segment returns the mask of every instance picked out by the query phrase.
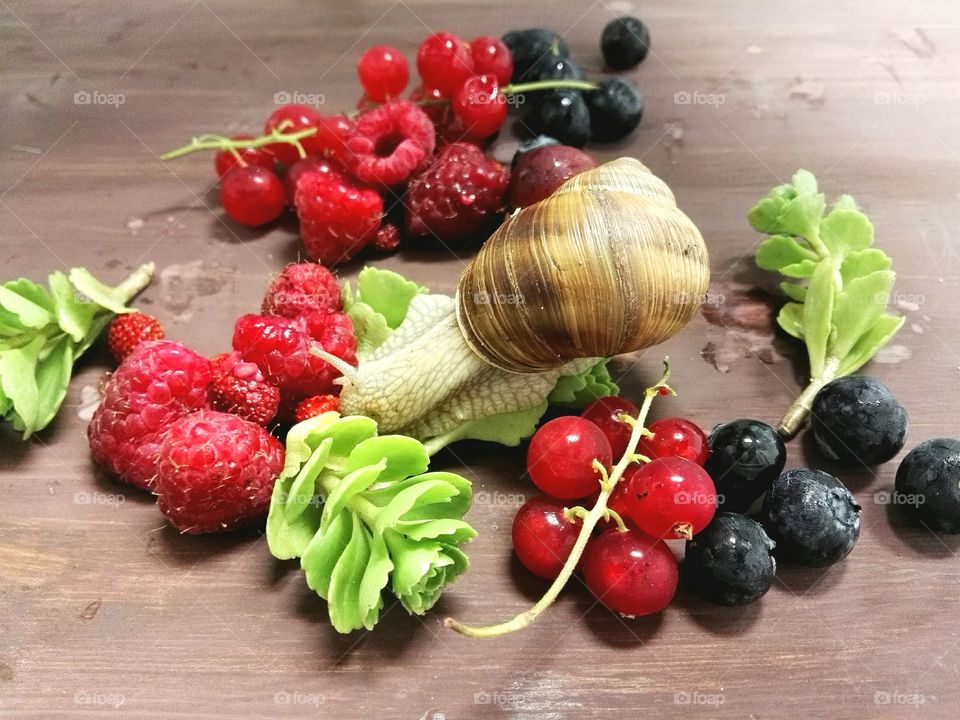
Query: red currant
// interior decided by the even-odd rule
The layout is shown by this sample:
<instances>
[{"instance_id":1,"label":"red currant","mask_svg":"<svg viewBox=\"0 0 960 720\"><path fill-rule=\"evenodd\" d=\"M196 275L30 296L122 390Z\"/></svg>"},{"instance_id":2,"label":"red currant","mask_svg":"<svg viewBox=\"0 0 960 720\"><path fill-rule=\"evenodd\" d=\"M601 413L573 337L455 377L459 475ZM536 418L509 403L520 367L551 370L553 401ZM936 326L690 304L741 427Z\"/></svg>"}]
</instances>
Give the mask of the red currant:
<instances>
[{"instance_id":1,"label":"red currant","mask_svg":"<svg viewBox=\"0 0 960 720\"><path fill-rule=\"evenodd\" d=\"M246 165L256 165L273 170L275 159L273 155L262 147L257 148L249 147L236 150L242 160L239 161L234 153L228 150L220 150L215 155L215 166L218 177L222 177L234 167ZM254 137L250 135L235 135L232 140L248 140Z\"/></svg>"},{"instance_id":2,"label":"red currant","mask_svg":"<svg viewBox=\"0 0 960 720\"><path fill-rule=\"evenodd\" d=\"M470 48L459 36L448 32L438 32L424 40L418 51L416 63L419 74L424 84L438 89L447 97L452 97L459 89L463 82L473 74L473 63Z\"/></svg>"},{"instance_id":3,"label":"red currant","mask_svg":"<svg viewBox=\"0 0 960 720\"><path fill-rule=\"evenodd\" d=\"M302 177L311 174L337 172L345 172L337 164L327 159L316 156L309 156L296 162L289 167L283 181L287 203L293 205L298 184Z\"/></svg>"},{"instance_id":4,"label":"red currant","mask_svg":"<svg viewBox=\"0 0 960 720\"><path fill-rule=\"evenodd\" d=\"M575 543L581 527L580 519L569 520L564 514L564 506L562 502L544 495L536 495L525 502L515 516L512 529L512 540L514 549L521 563L531 572L540 577L552 580L558 576Z\"/></svg>"},{"instance_id":5,"label":"red currant","mask_svg":"<svg viewBox=\"0 0 960 720\"><path fill-rule=\"evenodd\" d=\"M593 466L595 459L608 469L612 464L612 454L609 442L594 424L575 416L563 416L550 421L541 427L532 438L528 449L527 464L529 474L533 482L542 491L560 499L574 499L586 497L596 489L601 476Z\"/></svg>"},{"instance_id":6,"label":"red currant","mask_svg":"<svg viewBox=\"0 0 960 720\"><path fill-rule=\"evenodd\" d=\"M714 484L708 473L700 466L686 458L670 457L655 459L648 463L628 468L623 480L627 487L623 501L629 516L637 527L648 534L661 538L682 538L689 539L709 524L715 513L717 505L717 496Z\"/></svg>"},{"instance_id":7,"label":"red currant","mask_svg":"<svg viewBox=\"0 0 960 720\"><path fill-rule=\"evenodd\" d=\"M608 608L623 615L642 616L659 612L670 603L676 592L679 574L676 559L665 543L635 530L624 532L615 529L604 532L590 541L586 555L584 577L589 590Z\"/></svg>"},{"instance_id":8,"label":"red currant","mask_svg":"<svg viewBox=\"0 0 960 720\"><path fill-rule=\"evenodd\" d=\"M272 170L259 166L235 167L222 178L220 188L220 197L223 208L232 219L244 225L255 226L261 225L276 219L283 211L285 204L284 186L278 177Z\"/></svg>"},{"instance_id":9,"label":"red currant","mask_svg":"<svg viewBox=\"0 0 960 720\"><path fill-rule=\"evenodd\" d=\"M318 126L321 122L322 116L315 108L301 104L292 103L280 106L269 117L265 124L265 133L269 133L283 124L282 132L287 134ZM292 165L300 156L295 146L288 143L276 143L266 146L283 164ZM309 137L300 141L309 155Z\"/></svg>"},{"instance_id":10,"label":"red currant","mask_svg":"<svg viewBox=\"0 0 960 720\"><path fill-rule=\"evenodd\" d=\"M502 86L510 82L513 71L513 61L510 51L500 39L490 36L481 36L470 41L470 47L475 74L493 75Z\"/></svg>"},{"instance_id":11,"label":"red currant","mask_svg":"<svg viewBox=\"0 0 960 720\"><path fill-rule=\"evenodd\" d=\"M632 427L620 419L620 415L626 414L636 418L640 412L637 406L628 399L617 396L599 398L584 409L581 416L596 425L607 438L611 446L613 457L619 459L625 453L632 431Z\"/></svg>"},{"instance_id":12,"label":"red currant","mask_svg":"<svg viewBox=\"0 0 960 720\"><path fill-rule=\"evenodd\" d=\"M361 56L358 62L358 73L360 81L367 95L374 100L381 103L398 97L407 86L409 78L409 67L406 59L400 50L387 45L377 45L367 49Z\"/></svg>"},{"instance_id":13,"label":"red currant","mask_svg":"<svg viewBox=\"0 0 960 720\"><path fill-rule=\"evenodd\" d=\"M347 154L347 142L353 131L353 122L344 115L321 116L317 125L317 135L305 138L301 142L309 156L315 155L336 160L342 163Z\"/></svg>"},{"instance_id":14,"label":"red currant","mask_svg":"<svg viewBox=\"0 0 960 720\"><path fill-rule=\"evenodd\" d=\"M696 424L686 419L677 417L666 417L653 422L647 429L655 435L651 437L646 437L641 440L639 452L651 458L670 457L683 457L701 465L706 461L709 455L709 444L707 436Z\"/></svg>"},{"instance_id":15,"label":"red currant","mask_svg":"<svg viewBox=\"0 0 960 720\"><path fill-rule=\"evenodd\" d=\"M497 132L505 120L507 113L506 98L500 90L497 80L493 76L482 75L471 77L465 81L453 98L453 107L469 134L476 137L488 137Z\"/></svg>"},{"instance_id":16,"label":"red currant","mask_svg":"<svg viewBox=\"0 0 960 720\"><path fill-rule=\"evenodd\" d=\"M449 112L449 104L445 102L439 102L444 100L443 94L437 89L421 85L412 92L409 98L411 102L417 103L433 122L438 125L444 121Z\"/></svg>"}]
</instances>

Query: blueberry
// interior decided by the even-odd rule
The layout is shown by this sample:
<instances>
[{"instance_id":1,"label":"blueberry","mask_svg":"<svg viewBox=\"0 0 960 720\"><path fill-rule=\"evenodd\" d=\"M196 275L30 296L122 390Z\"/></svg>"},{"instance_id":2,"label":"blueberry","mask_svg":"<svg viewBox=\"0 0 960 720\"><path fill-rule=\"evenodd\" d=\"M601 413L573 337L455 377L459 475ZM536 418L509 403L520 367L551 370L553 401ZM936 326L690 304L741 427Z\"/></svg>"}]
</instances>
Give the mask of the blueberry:
<instances>
[{"instance_id":1,"label":"blueberry","mask_svg":"<svg viewBox=\"0 0 960 720\"><path fill-rule=\"evenodd\" d=\"M541 63L550 58L568 58L570 54L568 45L557 32L544 28L534 28L530 29L509 31L501 39L510 51L514 65L512 82L529 82L536 79L534 71L538 69Z\"/></svg>"},{"instance_id":2,"label":"blueberry","mask_svg":"<svg viewBox=\"0 0 960 720\"><path fill-rule=\"evenodd\" d=\"M903 503L904 508L933 531L948 533L960 533L960 439L939 438L923 442L908 453L897 470L895 485L898 495L913 495L916 502Z\"/></svg>"},{"instance_id":3,"label":"blueberry","mask_svg":"<svg viewBox=\"0 0 960 720\"><path fill-rule=\"evenodd\" d=\"M527 124L537 132L556 138L563 144L581 148L590 137L590 114L581 93L571 90L551 90L545 94L542 100L534 106L527 118Z\"/></svg>"},{"instance_id":4,"label":"blueberry","mask_svg":"<svg viewBox=\"0 0 960 720\"><path fill-rule=\"evenodd\" d=\"M811 426L815 442L824 456L845 466L872 466L886 462L896 455L903 446L907 429L907 413L884 384L875 378L864 376L848 376L831 381L819 391L814 400L811 412Z\"/></svg>"},{"instance_id":5,"label":"blueberry","mask_svg":"<svg viewBox=\"0 0 960 720\"><path fill-rule=\"evenodd\" d=\"M756 601L768 591L774 580L776 564L772 554L775 544L758 523L743 515L731 513L718 513L711 523L686 544L686 552L681 571L684 584L700 595L714 602L725 605L744 605Z\"/></svg>"},{"instance_id":6,"label":"blueberry","mask_svg":"<svg viewBox=\"0 0 960 720\"><path fill-rule=\"evenodd\" d=\"M837 478L823 471L805 468L786 471L774 482L764 501L764 526L776 543L778 557L813 567L824 567L835 563L845 557L853 548L859 536L861 509L850 492Z\"/></svg>"},{"instance_id":7,"label":"blueberry","mask_svg":"<svg viewBox=\"0 0 960 720\"><path fill-rule=\"evenodd\" d=\"M620 78L612 78L602 82L596 90L587 93L586 98L590 114L592 139L601 142L615 142L625 137L639 125L643 114L643 98L634 84Z\"/></svg>"},{"instance_id":8,"label":"blueberry","mask_svg":"<svg viewBox=\"0 0 960 720\"><path fill-rule=\"evenodd\" d=\"M704 466L714 481L718 494L719 508L731 512L746 512L752 504L766 492L783 469L786 459L786 449L779 435L774 428L762 422L748 419L740 419L715 427L709 438L711 453Z\"/></svg>"},{"instance_id":9,"label":"blueberry","mask_svg":"<svg viewBox=\"0 0 960 720\"><path fill-rule=\"evenodd\" d=\"M601 36L601 50L608 66L615 70L625 70L638 64L646 58L650 45L650 38L648 30L642 21L634 17L625 16L612 20L605 27Z\"/></svg>"}]
</instances>

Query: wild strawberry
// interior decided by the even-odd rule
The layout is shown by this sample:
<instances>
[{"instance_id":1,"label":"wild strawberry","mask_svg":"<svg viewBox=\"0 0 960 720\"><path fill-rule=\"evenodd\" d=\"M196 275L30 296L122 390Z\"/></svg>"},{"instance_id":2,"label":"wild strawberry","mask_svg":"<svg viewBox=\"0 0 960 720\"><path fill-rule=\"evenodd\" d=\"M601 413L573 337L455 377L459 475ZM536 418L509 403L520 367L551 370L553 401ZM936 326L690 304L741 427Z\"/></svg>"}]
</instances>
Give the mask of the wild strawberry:
<instances>
[{"instance_id":1,"label":"wild strawberry","mask_svg":"<svg viewBox=\"0 0 960 720\"><path fill-rule=\"evenodd\" d=\"M284 465L284 446L260 426L233 415L214 411L201 411L183 417L171 425L159 449L155 490L160 511L183 533L196 534L226 531L262 520L266 515L275 481Z\"/></svg>"},{"instance_id":2,"label":"wild strawberry","mask_svg":"<svg viewBox=\"0 0 960 720\"><path fill-rule=\"evenodd\" d=\"M308 419L330 411L336 411L339 406L339 398L331 394L326 394L322 395L317 395L303 400L297 404L294 414L294 417L297 422L302 422Z\"/></svg>"},{"instance_id":3,"label":"wild strawberry","mask_svg":"<svg viewBox=\"0 0 960 720\"><path fill-rule=\"evenodd\" d=\"M509 174L500 164L485 157L478 146L468 143L453 143L442 148L432 165L410 183L407 194L405 224L408 233L412 235L432 234L442 241L454 241L461 240L479 230L502 210Z\"/></svg>"},{"instance_id":4,"label":"wild strawberry","mask_svg":"<svg viewBox=\"0 0 960 720\"><path fill-rule=\"evenodd\" d=\"M307 173L298 178L295 203L300 223L301 235L308 257L326 265L331 265L348 261L373 240L382 218L384 208L382 196L373 189L359 185L339 172L332 169L324 173Z\"/></svg>"},{"instance_id":5,"label":"wild strawberry","mask_svg":"<svg viewBox=\"0 0 960 720\"><path fill-rule=\"evenodd\" d=\"M119 315L112 320L109 327L107 337L108 345L116 361L120 363L133 352L140 343L150 340L162 340L165 336L165 331L159 320L147 314L139 312L132 312L125 314Z\"/></svg>"},{"instance_id":6,"label":"wild strawberry","mask_svg":"<svg viewBox=\"0 0 960 720\"><path fill-rule=\"evenodd\" d=\"M162 437L172 422L192 412L210 406L210 388L212 373L210 361L176 342L162 340L144 342L134 350L113 374L105 389L103 400L97 409L88 428L88 437L94 461L127 482L142 488L151 488L156 474L157 455Z\"/></svg>"},{"instance_id":7,"label":"wild strawberry","mask_svg":"<svg viewBox=\"0 0 960 720\"><path fill-rule=\"evenodd\" d=\"M215 409L236 415L246 420L265 426L277 415L280 399L280 392L278 388L267 381L257 365L241 360L238 352L221 354L213 358L214 375L211 388L213 405Z\"/></svg>"},{"instance_id":8,"label":"wild strawberry","mask_svg":"<svg viewBox=\"0 0 960 720\"><path fill-rule=\"evenodd\" d=\"M348 142L349 151L348 168L352 175L362 182L374 185L396 185L410 177L433 152L435 145L435 131L433 123L422 109L407 101L388 103L363 114L357 122L352 136Z\"/></svg>"},{"instance_id":9,"label":"wild strawberry","mask_svg":"<svg viewBox=\"0 0 960 720\"><path fill-rule=\"evenodd\" d=\"M272 280L266 292L262 305L262 313L268 315L278 315L291 318L299 317L313 311L336 312L342 310L342 296L340 287L334 275L325 266L315 263L298 263L288 265Z\"/></svg>"}]
</instances>

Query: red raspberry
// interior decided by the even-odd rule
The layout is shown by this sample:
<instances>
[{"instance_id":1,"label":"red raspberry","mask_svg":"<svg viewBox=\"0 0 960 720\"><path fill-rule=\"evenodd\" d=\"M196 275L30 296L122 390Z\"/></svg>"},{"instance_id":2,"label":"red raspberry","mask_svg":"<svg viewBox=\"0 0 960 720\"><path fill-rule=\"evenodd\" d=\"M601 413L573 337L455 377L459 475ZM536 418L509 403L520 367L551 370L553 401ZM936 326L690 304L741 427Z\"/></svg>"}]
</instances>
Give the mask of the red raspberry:
<instances>
[{"instance_id":1,"label":"red raspberry","mask_svg":"<svg viewBox=\"0 0 960 720\"><path fill-rule=\"evenodd\" d=\"M267 380L279 387L283 401L288 405L309 396L330 393L334 388L333 381L341 374L337 369L309 351L316 342L323 349L350 364L356 365L356 342L350 317L342 313L328 313L314 312L300 318L292 319L283 317L247 314L237 320L232 345L244 360L256 364L263 372Z\"/></svg>"},{"instance_id":2,"label":"red raspberry","mask_svg":"<svg viewBox=\"0 0 960 720\"><path fill-rule=\"evenodd\" d=\"M172 422L196 410L210 407L211 362L176 342L161 340L141 343L125 360L107 383L102 402L96 411L88 428L88 439L94 461L128 483L148 489L152 486L156 473L157 453L164 434Z\"/></svg>"},{"instance_id":3,"label":"red raspberry","mask_svg":"<svg viewBox=\"0 0 960 720\"><path fill-rule=\"evenodd\" d=\"M307 173L298 178L295 202L301 227L301 234L307 254L310 258L326 265L331 265L348 261L372 241L380 224L384 208L383 197L373 189L359 185L348 179L341 173L331 169L325 173Z\"/></svg>"},{"instance_id":4,"label":"red raspberry","mask_svg":"<svg viewBox=\"0 0 960 720\"><path fill-rule=\"evenodd\" d=\"M211 388L213 405L215 409L236 415L246 420L265 426L277 416L280 400L280 392L278 388L267 381L257 365L242 361L238 352L220 354L212 359L214 370L214 377Z\"/></svg>"},{"instance_id":5,"label":"red raspberry","mask_svg":"<svg viewBox=\"0 0 960 720\"><path fill-rule=\"evenodd\" d=\"M485 157L478 146L468 143L454 143L444 147L430 167L411 182L407 192L406 211L406 230L412 235L432 234L443 241L457 241L478 231L488 220L501 211L508 181L508 173L500 164Z\"/></svg>"},{"instance_id":6,"label":"red raspberry","mask_svg":"<svg viewBox=\"0 0 960 720\"><path fill-rule=\"evenodd\" d=\"M160 447L155 490L160 511L183 533L196 534L226 531L262 520L266 515L275 481L284 465L284 446L262 427L231 414L206 410L187 415L171 425Z\"/></svg>"},{"instance_id":7,"label":"red raspberry","mask_svg":"<svg viewBox=\"0 0 960 720\"><path fill-rule=\"evenodd\" d=\"M338 410L339 404L339 398L334 395L327 394L325 395L317 395L306 399L297 404L294 415L296 422L302 422L308 419L322 414L326 412Z\"/></svg>"},{"instance_id":8,"label":"red raspberry","mask_svg":"<svg viewBox=\"0 0 960 720\"><path fill-rule=\"evenodd\" d=\"M342 310L342 293L335 276L325 266L315 263L297 263L288 265L271 282L266 291L261 310L264 315L278 315L291 318L299 317L314 311L335 312Z\"/></svg>"},{"instance_id":9,"label":"red raspberry","mask_svg":"<svg viewBox=\"0 0 960 720\"><path fill-rule=\"evenodd\" d=\"M383 223L377 232L376 236L372 244L375 249L382 252L393 252L400 246L400 235L398 227L392 223Z\"/></svg>"},{"instance_id":10,"label":"red raspberry","mask_svg":"<svg viewBox=\"0 0 960 720\"><path fill-rule=\"evenodd\" d=\"M132 312L125 314L119 315L112 320L109 327L107 337L108 345L116 361L120 363L133 352L140 343L149 340L162 340L165 336L165 331L159 320L147 314L139 312Z\"/></svg>"},{"instance_id":11,"label":"red raspberry","mask_svg":"<svg viewBox=\"0 0 960 720\"><path fill-rule=\"evenodd\" d=\"M466 79L472 75L474 71L471 50L468 44L457 35L447 32L437 32L424 40L419 49L416 60L417 69L425 85L440 89L446 97L452 97Z\"/></svg>"},{"instance_id":12,"label":"red raspberry","mask_svg":"<svg viewBox=\"0 0 960 720\"><path fill-rule=\"evenodd\" d=\"M294 206L295 202L296 192L299 187L299 183L302 178L309 175L328 173L334 171L343 176L343 169L334 161L317 156L309 156L298 161L289 167L283 179L286 200L288 205Z\"/></svg>"},{"instance_id":13,"label":"red raspberry","mask_svg":"<svg viewBox=\"0 0 960 720\"><path fill-rule=\"evenodd\" d=\"M423 110L408 101L388 103L361 116L348 143L351 155L348 161L348 168L355 177L362 182L372 184L395 185L407 179L433 152L435 145L435 131L433 123Z\"/></svg>"}]
</instances>

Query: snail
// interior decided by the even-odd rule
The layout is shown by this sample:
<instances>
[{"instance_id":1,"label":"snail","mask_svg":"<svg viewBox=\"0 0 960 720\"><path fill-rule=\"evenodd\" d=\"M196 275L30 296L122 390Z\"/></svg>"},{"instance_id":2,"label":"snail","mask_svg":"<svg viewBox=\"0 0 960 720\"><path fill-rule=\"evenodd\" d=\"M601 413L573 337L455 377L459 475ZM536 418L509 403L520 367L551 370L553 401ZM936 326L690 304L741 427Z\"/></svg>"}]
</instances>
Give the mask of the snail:
<instances>
[{"instance_id":1,"label":"snail","mask_svg":"<svg viewBox=\"0 0 960 720\"><path fill-rule=\"evenodd\" d=\"M494 232L459 278L456 297L426 294L415 297L404 323L354 369L317 350L343 372L340 409L343 414L362 414L376 419L382 432L400 432L423 440L440 436L474 419L518 411L543 403L560 376L580 373L602 358L630 352L662 342L678 332L694 315L710 281L705 243L693 222L677 208L671 189L636 159L620 158L573 177L546 198L513 214ZM490 410L491 387L497 390L496 413Z\"/></svg>"}]
</instances>

